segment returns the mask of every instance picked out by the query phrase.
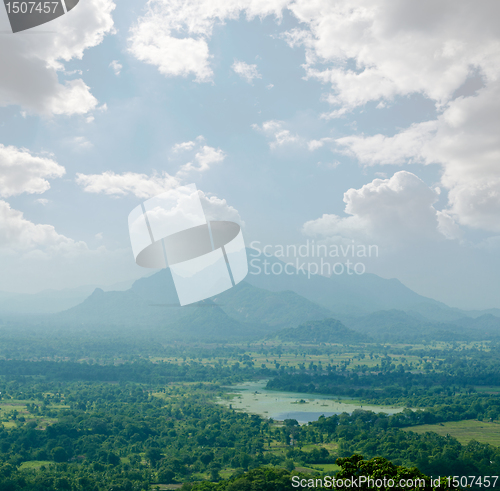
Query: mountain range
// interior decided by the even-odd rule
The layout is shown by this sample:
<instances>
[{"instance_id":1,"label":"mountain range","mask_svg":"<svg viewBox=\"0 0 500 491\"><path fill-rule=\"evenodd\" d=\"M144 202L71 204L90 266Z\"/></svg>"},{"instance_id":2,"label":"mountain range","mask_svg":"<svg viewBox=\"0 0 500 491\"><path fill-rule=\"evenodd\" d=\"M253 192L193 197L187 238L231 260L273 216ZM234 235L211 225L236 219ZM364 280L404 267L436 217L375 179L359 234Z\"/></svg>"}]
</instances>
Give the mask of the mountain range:
<instances>
[{"instance_id":1,"label":"mountain range","mask_svg":"<svg viewBox=\"0 0 500 491\"><path fill-rule=\"evenodd\" d=\"M70 331L77 329L126 329L162 333L162 339L220 341L253 340L276 336L281 340L303 339L292 329L299 327L305 332L316 321L330 320L322 326L336 326L332 335L314 332L313 339L334 339L342 330L344 338L358 341L371 339L381 342L417 342L433 340L453 341L462 340L497 339L500 335L500 310L466 312L419 295L395 279L384 279L373 274L352 274L334 275L329 278L317 275L308 275L297 271L292 274L254 274L256 269L251 267L246 279L234 287L210 299L181 308L169 268L135 281L131 287L123 291L107 291L97 288L81 302L61 312L23 316L23 323L62 328ZM271 265L280 261L276 258L265 257ZM253 259L256 251L248 250L249 260Z\"/></svg>"}]
</instances>

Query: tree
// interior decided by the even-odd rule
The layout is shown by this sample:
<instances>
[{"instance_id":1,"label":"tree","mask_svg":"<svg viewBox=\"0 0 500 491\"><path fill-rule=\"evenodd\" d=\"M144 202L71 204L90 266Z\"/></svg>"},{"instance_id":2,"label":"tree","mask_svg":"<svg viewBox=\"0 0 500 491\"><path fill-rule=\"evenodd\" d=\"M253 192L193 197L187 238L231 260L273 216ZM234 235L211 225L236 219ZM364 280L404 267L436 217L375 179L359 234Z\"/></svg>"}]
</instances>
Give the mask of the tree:
<instances>
[{"instance_id":1,"label":"tree","mask_svg":"<svg viewBox=\"0 0 500 491\"><path fill-rule=\"evenodd\" d=\"M163 458L163 456L159 448L155 447L152 447L147 450L146 455L146 459L149 460L152 467L156 467L157 463Z\"/></svg>"},{"instance_id":2,"label":"tree","mask_svg":"<svg viewBox=\"0 0 500 491\"><path fill-rule=\"evenodd\" d=\"M59 463L66 462L68 459L68 455L66 451L63 447L55 447L52 452L52 456L54 461Z\"/></svg>"},{"instance_id":3,"label":"tree","mask_svg":"<svg viewBox=\"0 0 500 491\"><path fill-rule=\"evenodd\" d=\"M351 480L355 478L359 484L362 476L365 478L362 483L357 489L366 491L373 490L374 486L381 491L392 491L396 490L407 491L417 490L422 491L446 491L450 489L458 489L452 485L449 487L445 478L441 478L439 482L434 482L427 476L422 473L416 468L409 468L395 465L386 459L378 457L365 461L361 455L355 454L350 457L342 458L337 459L337 463L341 468L336 477L338 479ZM405 486L399 485L404 480ZM377 482L382 483L380 487ZM413 485L409 485L410 481ZM371 479L373 483L368 480Z\"/></svg>"}]
</instances>

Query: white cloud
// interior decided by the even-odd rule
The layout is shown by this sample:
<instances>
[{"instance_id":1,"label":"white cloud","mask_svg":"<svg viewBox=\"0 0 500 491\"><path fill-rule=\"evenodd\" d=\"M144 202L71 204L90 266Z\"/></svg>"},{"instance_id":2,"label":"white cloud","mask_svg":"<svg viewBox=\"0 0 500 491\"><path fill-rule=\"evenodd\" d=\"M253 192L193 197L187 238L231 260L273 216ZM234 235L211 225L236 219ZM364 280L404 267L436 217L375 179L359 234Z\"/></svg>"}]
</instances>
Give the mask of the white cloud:
<instances>
[{"instance_id":1,"label":"white cloud","mask_svg":"<svg viewBox=\"0 0 500 491\"><path fill-rule=\"evenodd\" d=\"M192 150L195 146L197 144L193 141L187 141L189 142L184 142L176 144L172 147L172 151L175 153L179 152Z\"/></svg>"},{"instance_id":2,"label":"white cloud","mask_svg":"<svg viewBox=\"0 0 500 491\"><path fill-rule=\"evenodd\" d=\"M74 288L82 285L97 284L105 285L109 283L109 277L118 281L140 276L134 263L130 258L129 248L110 251L103 246L91 250L84 241L75 240L57 232L53 225L45 224L36 224L24 217L22 212L11 208L7 202L0 200L0 261L2 265L2 275L0 275L0 290L17 291L30 293L51 288Z\"/></svg>"},{"instance_id":3,"label":"white cloud","mask_svg":"<svg viewBox=\"0 0 500 491\"><path fill-rule=\"evenodd\" d=\"M280 17L282 10L291 0L227 0L223 2L208 0L150 0L147 5L147 12L131 30L130 43L130 51L138 59L158 67L159 72L167 76L186 76L193 74L197 82L207 82L212 80L213 73L210 63L211 57L207 41L211 36L214 25L229 19L237 19L243 11L248 19L273 15Z\"/></svg>"},{"instance_id":4,"label":"white cloud","mask_svg":"<svg viewBox=\"0 0 500 491\"><path fill-rule=\"evenodd\" d=\"M26 110L48 115L57 114L85 114L97 107L97 101L81 78L62 83L58 82L58 71L63 71L63 62L75 59L81 59L85 50L101 43L104 35L113 31L113 22L111 13L115 6L112 0L88 0L79 4L74 10L51 22L50 26L54 32L48 35L40 32L48 29L45 25L12 35L3 35L0 47L0 66L5 67L0 72L0 106L14 104L22 106ZM7 15L0 15L0 30L9 31Z\"/></svg>"},{"instance_id":5,"label":"white cloud","mask_svg":"<svg viewBox=\"0 0 500 491\"><path fill-rule=\"evenodd\" d=\"M195 140L176 144L172 148L172 154L178 158L179 153L191 152L192 156L191 161L180 166L179 171L173 176L165 172L149 176L145 174L130 173L117 174L111 171L91 175L77 174L77 183L82 186L85 192L105 194L115 196L131 195L143 199L150 198L168 191L173 191L187 181L192 173L202 173L207 171L215 164L221 163L227 155L221 150L204 144L205 138L200 135ZM207 195L202 191L198 191L205 214L208 220L227 220L236 222L244 225L236 209L227 204L226 200L211 195Z\"/></svg>"},{"instance_id":6,"label":"white cloud","mask_svg":"<svg viewBox=\"0 0 500 491\"><path fill-rule=\"evenodd\" d=\"M78 136L71 139L71 145L75 148L83 150L92 148L93 146L94 145L83 136Z\"/></svg>"},{"instance_id":7,"label":"white cloud","mask_svg":"<svg viewBox=\"0 0 500 491\"><path fill-rule=\"evenodd\" d=\"M291 45L303 44L306 48L306 76L331 84L333 91L329 100L343 111L365 104L369 101L391 101L397 96L419 93L432 100L440 107L447 103L468 78L479 71L488 82L498 79L500 66L499 31L495 22L500 14L500 4L495 0L488 0L478 4L448 0L440 2L408 2L404 0L382 0L376 3L369 0L320 0L313 2L306 0L297 0L288 6L305 28L291 30L285 37ZM343 112L338 112L332 116L339 116Z\"/></svg>"},{"instance_id":8,"label":"white cloud","mask_svg":"<svg viewBox=\"0 0 500 491\"><path fill-rule=\"evenodd\" d=\"M294 135L287 129L283 127L285 123L283 121L272 120L265 122L260 126L254 123L251 127L255 130L263 132L267 137L273 139L269 144L272 149L288 144L292 143L296 143L300 141L299 135Z\"/></svg>"},{"instance_id":9,"label":"white cloud","mask_svg":"<svg viewBox=\"0 0 500 491\"><path fill-rule=\"evenodd\" d=\"M161 19L151 18L141 22L133 31L132 45L130 49L133 55L139 60L158 67L159 72L166 76L186 76L192 73L196 75L196 81L201 82L211 81L212 71L209 66L210 55L207 43L204 39L182 38L173 37L165 31Z\"/></svg>"},{"instance_id":10,"label":"white cloud","mask_svg":"<svg viewBox=\"0 0 500 491\"><path fill-rule=\"evenodd\" d=\"M215 196L207 196L203 191L199 191L200 200L206 217L208 221L221 220L232 221L244 226L244 223L236 209L228 204L225 199L221 199Z\"/></svg>"},{"instance_id":11,"label":"white cloud","mask_svg":"<svg viewBox=\"0 0 500 491\"><path fill-rule=\"evenodd\" d=\"M179 183L177 179L165 172L151 176L136 173L128 172L121 174L117 174L111 171L107 171L101 174L93 174L87 175L80 173L77 174L76 182L83 187L84 191L90 193L113 195L123 196L128 195L133 195L140 198L148 198L177 187Z\"/></svg>"},{"instance_id":12,"label":"white cloud","mask_svg":"<svg viewBox=\"0 0 500 491\"><path fill-rule=\"evenodd\" d=\"M167 174L148 176L143 174L127 173L119 175L110 172L106 172L98 175L77 175L77 183L84 187L84 191L92 193L100 193L110 195L119 196L132 195L142 199L150 198L169 191L174 192L177 187L181 185L180 180ZM233 207L227 204L226 200L212 195L209 196L199 189L198 194L207 220L225 220L237 222L244 227L244 224L237 210Z\"/></svg>"},{"instance_id":13,"label":"white cloud","mask_svg":"<svg viewBox=\"0 0 500 491\"><path fill-rule=\"evenodd\" d=\"M350 189L344 194L345 210L349 217L341 217L331 214L325 214L320 218L306 222L303 226L302 232L308 236L328 238L346 238L364 242L375 242L391 247L407 244L420 243L427 240L439 240L445 237L456 238L458 231L451 217L441 214L433 206L438 198L438 193L429 187L415 175L406 171L396 172L391 179L376 179L359 189Z\"/></svg>"},{"instance_id":14,"label":"white cloud","mask_svg":"<svg viewBox=\"0 0 500 491\"><path fill-rule=\"evenodd\" d=\"M185 152L191 152L191 160L181 165L174 176L164 171L150 176L145 174L129 172L118 174L112 171L107 171L100 174L92 174L88 175L81 173L77 174L76 182L87 192L119 196L132 195L141 198L146 198L155 196L166 191L174 189L182 184L192 173L202 173L208 171L213 165L222 162L227 155L221 150L204 144L205 138L200 135L195 140L176 144L172 148L172 156L177 159L181 157L185 161Z\"/></svg>"},{"instance_id":15,"label":"white cloud","mask_svg":"<svg viewBox=\"0 0 500 491\"><path fill-rule=\"evenodd\" d=\"M325 137L318 140L310 140L307 144L308 148L310 151L314 151L318 149L323 147L326 143L333 142L334 140L335 139L329 137Z\"/></svg>"},{"instance_id":16,"label":"white cloud","mask_svg":"<svg viewBox=\"0 0 500 491\"><path fill-rule=\"evenodd\" d=\"M89 251L85 242L74 240L58 233L52 225L46 224L36 224L26 219L21 211L15 210L5 200L0 200L0 255L5 258L10 268L18 260L23 260L28 257L32 259L43 260L64 257L73 257ZM50 158L32 155L28 150L0 144L0 197L7 197L19 195L23 193L34 194L42 194L50 188L50 184L46 179L62 177L65 173L65 169ZM40 198L34 201L45 207L51 200Z\"/></svg>"},{"instance_id":17,"label":"white cloud","mask_svg":"<svg viewBox=\"0 0 500 491\"><path fill-rule=\"evenodd\" d=\"M205 172L210 169L213 164L221 163L225 159L226 155L220 148L218 149L205 144L205 139L201 134L193 141L189 141L175 144L172 148L172 157L177 157L178 154L182 154L182 159L185 160L187 151L191 153L190 161L181 165L175 177L180 182L187 178L190 173L197 172Z\"/></svg>"},{"instance_id":18,"label":"white cloud","mask_svg":"<svg viewBox=\"0 0 500 491\"><path fill-rule=\"evenodd\" d=\"M44 255L59 255L76 254L87 251L87 245L83 242L78 242L57 233L52 225L40 224L35 224L24 218L23 213L19 211L12 209L7 202L0 200L0 250L25 253L34 253Z\"/></svg>"},{"instance_id":19,"label":"white cloud","mask_svg":"<svg viewBox=\"0 0 500 491\"><path fill-rule=\"evenodd\" d=\"M50 158L35 156L25 149L19 149L13 146L5 146L0 143L0 197L6 197L15 196L23 193L34 194L39 194L43 193L49 189L50 185L47 179L62 177L65 173L65 169Z\"/></svg>"},{"instance_id":20,"label":"white cloud","mask_svg":"<svg viewBox=\"0 0 500 491\"><path fill-rule=\"evenodd\" d=\"M256 64L251 65L244 62L235 60L232 66L233 71L237 74L247 82L252 84L254 79L258 78L261 79L262 77L257 68Z\"/></svg>"},{"instance_id":21,"label":"white cloud","mask_svg":"<svg viewBox=\"0 0 500 491\"><path fill-rule=\"evenodd\" d=\"M360 163L369 166L380 164L397 164L399 165L410 162L425 162L429 163L425 157L426 152L425 149L432 137L436 132L438 125L437 121L431 121L416 124L392 137L388 137L381 134L368 137L360 136L353 136L343 137L335 140L339 147L340 152L358 159Z\"/></svg>"},{"instance_id":22,"label":"white cloud","mask_svg":"<svg viewBox=\"0 0 500 491\"><path fill-rule=\"evenodd\" d=\"M243 11L249 19L271 15L281 18L283 9L287 8L301 23L301 27L285 33L283 37L293 46L301 44L306 47L306 76L332 85L333 91L327 99L338 107L329 113L327 117L339 117L353 108L371 101L380 101L379 107L399 96L420 93L436 102L439 108L448 102L469 77L481 74L487 82L498 79L500 62L499 35L495 20L500 13L500 6L496 0L485 0L480 7L472 3L463 2L459 5L451 0L444 0L438 4L434 2L408 2L404 0L383 0L375 4L370 0L277 0L266 2L259 0L228 0L224 2L213 0L150 0L145 14L131 30L130 49L137 58L158 67L161 73L171 76L194 74L197 81L212 81L211 56L207 42L216 23L237 19ZM249 73L250 81L258 72L248 71L254 65L241 64L241 74Z\"/></svg>"},{"instance_id":23,"label":"white cloud","mask_svg":"<svg viewBox=\"0 0 500 491\"><path fill-rule=\"evenodd\" d=\"M189 173L194 172L204 172L210 169L212 165L223 161L225 157L225 153L220 149L216 149L205 144L194 156L195 163L189 162L183 165L176 175L179 178L183 178Z\"/></svg>"},{"instance_id":24,"label":"white cloud","mask_svg":"<svg viewBox=\"0 0 500 491\"><path fill-rule=\"evenodd\" d=\"M445 109L437 120L415 124L392 137L377 135L368 137L358 136L345 137L336 140L341 152L354 156L364 165L389 164L402 164L406 162L418 162L426 164L437 163L443 167L441 186L448 191L448 206L446 213L461 225L493 232L500 232L500 143L497 129L500 125L500 82L494 82L479 90L477 95L458 98L448 103Z\"/></svg>"},{"instance_id":25,"label":"white cloud","mask_svg":"<svg viewBox=\"0 0 500 491\"><path fill-rule=\"evenodd\" d=\"M115 74L115 75L119 76L123 67L123 65L117 60L113 60L110 64L109 66L112 68Z\"/></svg>"}]
</instances>

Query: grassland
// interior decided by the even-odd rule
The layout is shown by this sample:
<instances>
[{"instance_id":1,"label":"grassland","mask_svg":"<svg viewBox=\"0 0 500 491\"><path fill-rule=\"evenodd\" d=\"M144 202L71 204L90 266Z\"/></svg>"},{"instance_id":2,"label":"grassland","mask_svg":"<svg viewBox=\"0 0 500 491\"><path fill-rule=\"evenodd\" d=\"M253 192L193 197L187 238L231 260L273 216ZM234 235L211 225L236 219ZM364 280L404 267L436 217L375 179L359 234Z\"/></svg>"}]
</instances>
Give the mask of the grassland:
<instances>
[{"instance_id":1,"label":"grassland","mask_svg":"<svg viewBox=\"0 0 500 491\"><path fill-rule=\"evenodd\" d=\"M52 418L33 414L28 411L27 404L34 403L40 406L42 405L42 401L21 400L10 399L0 401L0 424L4 426L4 428L12 428L16 426L16 421L27 423L33 421L37 422L37 429L45 430L47 426L56 422L58 418ZM49 409L60 409L69 408L69 405L59 404L51 404Z\"/></svg>"},{"instance_id":2,"label":"grassland","mask_svg":"<svg viewBox=\"0 0 500 491\"><path fill-rule=\"evenodd\" d=\"M27 471L32 470L36 470L41 469L39 468L43 466L48 467L55 464L51 461L26 461L21 464L20 469L21 470Z\"/></svg>"},{"instance_id":3,"label":"grassland","mask_svg":"<svg viewBox=\"0 0 500 491\"><path fill-rule=\"evenodd\" d=\"M485 422L474 420L466 420L457 422L448 422L439 424L415 426L403 429L406 431L411 431L420 434L427 432L434 432L442 436L450 435L458 440L462 444L466 444L473 440L483 443L488 443L495 446L500 446L500 424L497 423Z\"/></svg>"}]
</instances>

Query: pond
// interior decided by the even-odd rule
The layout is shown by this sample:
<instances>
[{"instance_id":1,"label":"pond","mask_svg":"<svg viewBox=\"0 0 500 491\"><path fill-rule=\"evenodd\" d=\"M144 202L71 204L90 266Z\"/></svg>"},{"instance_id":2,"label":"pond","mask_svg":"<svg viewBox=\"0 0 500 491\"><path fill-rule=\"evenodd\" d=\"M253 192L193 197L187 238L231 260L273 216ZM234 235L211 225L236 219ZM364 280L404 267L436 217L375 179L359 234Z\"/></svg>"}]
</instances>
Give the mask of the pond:
<instances>
[{"instance_id":1,"label":"pond","mask_svg":"<svg viewBox=\"0 0 500 491\"><path fill-rule=\"evenodd\" d=\"M351 413L356 409L393 414L403 411L404 407L389 406L367 405L354 402L345 397L332 395L309 394L266 390L267 379L256 382L247 382L240 385L230 387L230 393L234 395L231 400L219 399L219 403L230 406L234 409L281 421L285 419L295 419L302 424L317 420L322 414L326 417L344 412Z\"/></svg>"}]
</instances>

